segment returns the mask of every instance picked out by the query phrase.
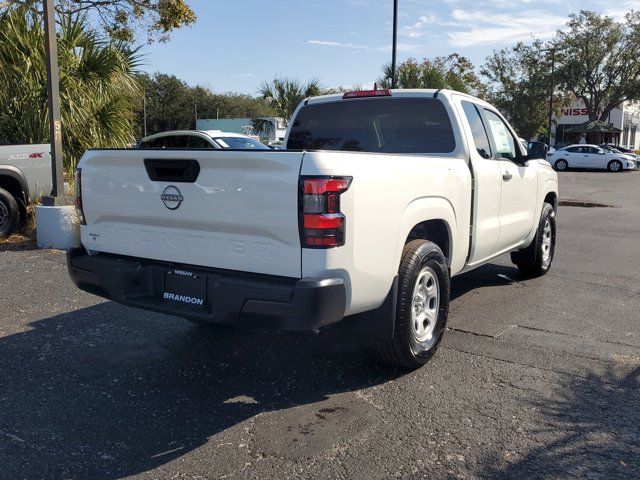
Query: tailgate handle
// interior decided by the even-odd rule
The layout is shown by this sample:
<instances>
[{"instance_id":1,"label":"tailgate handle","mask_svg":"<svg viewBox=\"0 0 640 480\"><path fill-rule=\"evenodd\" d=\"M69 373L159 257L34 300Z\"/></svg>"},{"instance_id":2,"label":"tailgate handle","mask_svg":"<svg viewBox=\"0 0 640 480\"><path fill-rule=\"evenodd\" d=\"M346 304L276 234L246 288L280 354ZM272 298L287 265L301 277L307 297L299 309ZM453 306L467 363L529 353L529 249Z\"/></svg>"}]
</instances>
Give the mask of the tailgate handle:
<instances>
[{"instance_id":1,"label":"tailgate handle","mask_svg":"<svg viewBox=\"0 0 640 480\"><path fill-rule=\"evenodd\" d=\"M200 172L200 166L197 160L167 159L144 159L144 164L149 177L152 181L167 182L177 182L194 183L197 179Z\"/></svg>"}]
</instances>

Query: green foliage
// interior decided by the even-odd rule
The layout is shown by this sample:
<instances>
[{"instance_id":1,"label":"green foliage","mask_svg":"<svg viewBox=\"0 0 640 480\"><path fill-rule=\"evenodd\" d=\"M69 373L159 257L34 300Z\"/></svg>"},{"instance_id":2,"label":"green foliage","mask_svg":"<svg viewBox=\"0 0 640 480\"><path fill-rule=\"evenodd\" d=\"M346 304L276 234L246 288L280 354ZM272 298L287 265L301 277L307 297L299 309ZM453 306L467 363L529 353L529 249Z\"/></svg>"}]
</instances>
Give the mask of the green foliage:
<instances>
[{"instance_id":1,"label":"green foliage","mask_svg":"<svg viewBox=\"0 0 640 480\"><path fill-rule=\"evenodd\" d=\"M421 62L411 58L400 64L397 68L397 88L405 89L418 88L441 89L450 89L466 93L482 96L484 91L484 86L476 74L472 62L465 57L455 53L445 57L437 57L432 60L426 58ZM390 88L392 81L392 66L388 64L383 67L383 74L378 80L378 84L384 88Z\"/></svg>"},{"instance_id":2,"label":"green foliage","mask_svg":"<svg viewBox=\"0 0 640 480\"><path fill-rule=\"evenodd\" d=\"M164 131L195 128L196 110L198 118L224 118L243 117L254 118L274 115L274 111L261 99L257 99L247 95L233 93L215 94L202 86L190 87L183 81L172 75L157 73L151 76L144 74L139 75L138 80L146 96L147 118L147 135ZM136 119L134 132L137 137L142 137L144 133L144 122L143 99L142 94L136 101Z\"/></svg>"},{"instance_id":3,"label":"green foliage","mask_svg":"<svg viewBox=\"0 0 640 480\"><path fill-rule=\"evenodd\" d=\"M92 147L123 147L131 143L131 100L137 93L137 85L133 73L138 63L138 55L122 42L106 40L89 28L85 15L67 15L60 17L58 39L62 130L65 168L70 172L86 149ZM43 25L41 15L25 7L16 7L5 10L0 16L0 86L0 143L49 143L48 103Z\"/></svg>"},{"instance_id":4,"label":"green foliage","mask_svg":"<svg viewBox=\"0 0 640 480\"><path fill-rule=\"evenodd\" d=\"M550 52L540 53L545 48L541 41L537 41L530 45L519 43L512 47L493 52L481 70L482 74L489 80L487 91L487 98L494 105L506 116L519 135L527 139L547 135L548 124L549 101L552 88L552 79L551 74L552 68ZM566 100L566 96L555 94L554 109L558 111Z\"/></svg>"},{"instance_id":5,"label":"green foliage","mask_svg":"<svg viewBox=\"0 0 640 480\"><path fill-rule=\"evenodd\" d=\"M313 79L306 83L302 83L296 80L287 78L277 78L270 82L263 82L259 87L258 93L260 97L268 102L274 110L277 116L282 118L287 122L289 121L299 104L308 97L320 95L322 91L319 80Z\"/></svg>"},{"instance_id":6,"label":"green foliage","mask_svg":"<svg viewBox=\"0 0 640 480\"><path fill-rule=\"evenodd\" d=\"M559 31L554 41L561 53L559 69L560 86L573 94L577 98L583 100L588 111L590 120L606 120L611 110L626 100L640 100L640 63L638 59L638 50L640 46L640 12L631 12L626 15L624 21L619 22L608 16L602 16L596 12L583 10L577 14L571 15L565 31Z\"/></svg>"},{"instance_id":7,"label":"green foliage","mask_svg":"<svg viewBox=\"0 0 640 480\"><path fill-rule=\"evenodd\" d=\"M59 15L69 15L86 14L96 21L101 27L112 39L128 42L133 42L136 31L145 31L148 42L155 40L166 41L172 31L181 27L192 25L196 20L196 15L184 0L56 0L56 9ZM36 13L42 9L42 0L0 0L0 11L7 6L24 6Z\"/></svg>"}]
</instances>

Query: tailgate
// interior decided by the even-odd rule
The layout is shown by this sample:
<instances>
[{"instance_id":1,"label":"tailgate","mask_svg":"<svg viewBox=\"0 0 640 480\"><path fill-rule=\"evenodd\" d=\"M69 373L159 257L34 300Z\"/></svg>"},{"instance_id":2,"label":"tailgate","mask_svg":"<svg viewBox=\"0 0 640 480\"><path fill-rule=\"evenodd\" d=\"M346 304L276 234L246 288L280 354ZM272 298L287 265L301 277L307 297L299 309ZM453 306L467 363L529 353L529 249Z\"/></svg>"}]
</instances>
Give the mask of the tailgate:
<instances>
[{"instance_id":1,"label":"tailgate","mask_svg":"<svg viewBox=\"0 0 640 480\"><path fill-rule=\"evenodd\" d=\"M150 259L233 270L291 277L301 277L301 251L298 226L298 182L303 153L280 151L240 151L94 150L86 153L81 162L83 208L87 225L82 228L82 242L89 250Z\"/></svg>"}]
</instances>

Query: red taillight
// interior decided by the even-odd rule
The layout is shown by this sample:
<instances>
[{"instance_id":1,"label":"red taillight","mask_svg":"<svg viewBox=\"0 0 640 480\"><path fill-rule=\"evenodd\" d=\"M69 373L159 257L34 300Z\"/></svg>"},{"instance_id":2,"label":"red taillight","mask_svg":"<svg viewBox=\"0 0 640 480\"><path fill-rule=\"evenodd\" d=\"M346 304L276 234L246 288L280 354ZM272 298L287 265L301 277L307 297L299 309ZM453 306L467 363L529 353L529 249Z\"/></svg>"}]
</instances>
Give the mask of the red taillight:
<instances>
[{"instance_id":1,"label":"red taillight","mask_svg":"<svg viewBox=\"0 0 640 480\"><path fill-rule=\"evenodd\" d=\"M82 199L81 176L81 168L77 168L75 175L75 204L78 217L81 225L86 225L86 223L83 211Z\"/></svg>"},{"instance_id":2,"label":"red taillight","mask_svg":"<svg viewBox=\"0 0 640 480\"><path fill-rule=\"evenodd\" d=\"M346 92L342 98L345 99L361 98L366 97L371 97L392 96L391 91L387 89L380 89L378 90L367 90Z\"/></svg>"},{"instance_id":3,"label":"red taillight","mask_svg":"<svg viewBox=\"0 0 640 480\"><path fill-rule=\"evenodd\" d=\"M300 204L300 220L301 242L303 248L330 248L344 245L345 239L345 217L340 211L340 195L348 189L352 179L348 177L303 177L300 182L301 197Z\"/></svg>"}]
</instances>

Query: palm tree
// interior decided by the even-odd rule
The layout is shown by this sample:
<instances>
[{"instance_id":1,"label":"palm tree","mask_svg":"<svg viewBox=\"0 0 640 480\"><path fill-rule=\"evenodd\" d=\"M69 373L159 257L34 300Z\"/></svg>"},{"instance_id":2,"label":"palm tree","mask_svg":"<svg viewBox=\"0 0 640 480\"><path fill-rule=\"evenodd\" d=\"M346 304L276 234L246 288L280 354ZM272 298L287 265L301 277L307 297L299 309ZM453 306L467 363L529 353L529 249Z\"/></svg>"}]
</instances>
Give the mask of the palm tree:
<instances>
[{"instance_id":1,"label":"palm tree","mask_svg":"<svg viewBox=\"0 0 640 480\"><path fill-rule=\"evenodd\" d=\"M136 49L132 50L124 43L105 39L89 26L85 15L66 16L58 18L58 39L62 128L65 166L69 175L84 152L89 147L123 147L132 144L132 104L138 96L138 85L134 75L139 59ZM44 37L41 15L26 7L10 7L0 14L0 111L0 143L48 143L49 134Z\"/></svg>"},{"instance_id":2,"label":"palm tree","mask_svg":"<svg viewBox=\"0 0 640 480\"><path fill-rule=\"evenodd\" d=\"M251 121L251 129L254 135L257 135L261 137L269 137L273 133L275 129L274 125L273 120L266 118L252 118Z\"/></svg>"},{"instance_id":3,"label":"palm tree","mask_svg":"<svg viewBox=\"0 0 640 480\"><path fill-rule=\"evenodd\" d=\"M305 99L312 96L320 95L321 89L319 80L313 79L304 84L294 79L284 78L276 78L271 82L264 82L259 86L258 93L260 97L268 101L278 116L282 118L288 123L298 105Z\"/></svg>"}]
</instances>

